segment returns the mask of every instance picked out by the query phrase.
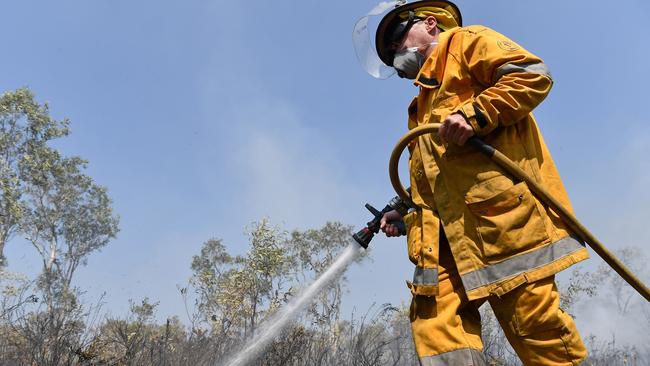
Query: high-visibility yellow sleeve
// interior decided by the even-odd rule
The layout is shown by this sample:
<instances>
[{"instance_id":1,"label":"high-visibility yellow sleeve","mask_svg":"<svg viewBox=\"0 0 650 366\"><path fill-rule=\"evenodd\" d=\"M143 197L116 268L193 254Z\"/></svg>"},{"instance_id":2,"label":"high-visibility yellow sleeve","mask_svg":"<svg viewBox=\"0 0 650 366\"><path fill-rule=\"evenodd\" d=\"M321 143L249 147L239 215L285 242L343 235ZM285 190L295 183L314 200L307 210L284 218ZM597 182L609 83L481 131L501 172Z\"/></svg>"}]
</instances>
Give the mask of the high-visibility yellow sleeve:
<instances>
[{"instance_id":1,"label":"high-visibility yellow sleeve","mask_svg":"<svg viewBox=\"0 0 650 366\"><path fill-rule=\"evenodd\" d=\"M484 28L476 32L470 32L463 37L461 64L467 65L470 73L477 83L485 88L472 100L461 106L459 112L463 113L470 123L478 136L484 136L499 126L507 126L518 122L528 115L548 94L553 83L550 73L542 60L499 33L488 28Z\"/></svg>"}]
</instances>

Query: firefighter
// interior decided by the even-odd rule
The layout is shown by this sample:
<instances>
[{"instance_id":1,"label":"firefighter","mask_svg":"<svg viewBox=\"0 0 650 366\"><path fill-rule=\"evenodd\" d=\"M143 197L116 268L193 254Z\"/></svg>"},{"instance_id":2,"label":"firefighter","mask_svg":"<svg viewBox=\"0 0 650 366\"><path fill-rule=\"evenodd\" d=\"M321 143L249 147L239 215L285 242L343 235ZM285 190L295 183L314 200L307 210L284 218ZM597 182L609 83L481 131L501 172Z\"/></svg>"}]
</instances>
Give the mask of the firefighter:
<instances>
[{"instance_id":1,"label":"firefighter","mask_svg":"<svg viewBox=\"0 0 650 366\"><path fill-rule=\"evenodd\" d=\"M413 281L406 282L413 295L409 312L415 346L422 365L486 365L482 350L479 306L488 300L513 349L525 365L578 365L588 354L572 318L559 307L559 297L554 278L556 273L588 257L584 244L574 236L556 214L532 195L525 182L518 181L466 142L471 136L478 136L513 160L566 207L571 208L564 186L531 112L548 94L553 83L550 72L542 60L502 34L483 26L463 26L460 10L450 1L400 2L383 16L377 28L374 47L376 54L354 44L361 63L372 76L383 78L393 73L412 81L419 91L408 108L408 129L429 123L442 123L438 133L421 136L410 145L409 169L413 207L408 213L392 211L384 215L380 227L389 236L397 236L397 229L389 221L402 220L407 224L408 255L415 267ZM367 30L367 18L355 26L355 42L364 39L362 30ZM381 9L374 9L370 15L379 15Z\"/></svg>"}]
</instances>

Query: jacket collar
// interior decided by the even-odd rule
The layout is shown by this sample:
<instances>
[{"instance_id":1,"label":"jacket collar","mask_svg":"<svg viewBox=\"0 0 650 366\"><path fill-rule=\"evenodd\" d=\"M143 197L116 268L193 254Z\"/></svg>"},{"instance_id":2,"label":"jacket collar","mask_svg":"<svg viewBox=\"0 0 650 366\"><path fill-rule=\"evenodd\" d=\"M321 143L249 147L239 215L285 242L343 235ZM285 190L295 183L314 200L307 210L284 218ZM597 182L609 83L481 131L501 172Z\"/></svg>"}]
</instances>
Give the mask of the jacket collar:
<instances>
[{"instance_id":1,"label":"jacket collar","mask_svg":"<svg viewBox=\"0 0 650 366\"><path fill-rule=\"evenodd\" d=\"M439 81L442 77L446 63L449 45L454 34L462 28L457 27L448 31L441 32L438 37L438 44L423 65L415 79L414 84L425 88L435 88L439 86Z\"/></svg>"}]
</instances>

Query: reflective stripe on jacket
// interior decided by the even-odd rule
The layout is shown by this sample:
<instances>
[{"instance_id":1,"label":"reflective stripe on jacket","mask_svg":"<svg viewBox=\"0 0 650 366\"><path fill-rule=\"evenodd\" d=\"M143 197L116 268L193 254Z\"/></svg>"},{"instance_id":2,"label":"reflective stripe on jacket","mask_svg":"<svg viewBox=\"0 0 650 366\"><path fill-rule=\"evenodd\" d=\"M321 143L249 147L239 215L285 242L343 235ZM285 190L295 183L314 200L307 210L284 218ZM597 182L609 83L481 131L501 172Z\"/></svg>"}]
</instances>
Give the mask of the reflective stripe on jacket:
<instances>
[{"instance_id":1,"label":"reflective stripe on jacket","mask_svg":"<svg viewBox=\"0 0 650 366\"><path fill-rule=\"evenodd\" d=\"M572 237L559 217L533 196L525 182L513 180L505 171L471 146L443 145L437 135L423 135L409 146L411 157L409 163L412 197L417 209L406 216L409 258L416 266L413 281L408 284L414 294L437 295L438 242L444 229L469 300L505 293L525 282L532 282L558 272L589 257L584 245ZM473 127L476 134L514 161L565 206L572 209L565 189L531 112L547 95L552 85L551 75L541 60L501 34L482 26L470 26L442 32L439 37L439 44L427 60L415 80L420 92L409 107L409 129L427 123L441 123L449 114L462 113Z\"/></svg>"}]
</instances>

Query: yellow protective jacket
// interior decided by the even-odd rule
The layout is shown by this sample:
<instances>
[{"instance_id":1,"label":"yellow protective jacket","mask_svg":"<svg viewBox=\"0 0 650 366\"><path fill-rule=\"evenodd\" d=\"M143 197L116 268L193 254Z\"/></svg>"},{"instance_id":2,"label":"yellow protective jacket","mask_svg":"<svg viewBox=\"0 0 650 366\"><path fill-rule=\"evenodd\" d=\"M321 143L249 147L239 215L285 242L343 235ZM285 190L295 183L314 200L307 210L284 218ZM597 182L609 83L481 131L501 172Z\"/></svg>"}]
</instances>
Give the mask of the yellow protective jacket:
<instances>
[{"instance_id":1,"label":"yellow protective jacket","mask_svg":"<svg viewBox=\"0 0 650 366\"><path fill-rule=\"evenodd\" d=\"M443 145L437 135L420 136L409 147L411 154L409 163L412 198L417 208L405 216L409 257L416 267L412 282L407 283L414 295L437 295L438 241L446 235L465 290L470 300L493 295L499 296L526 282L532 282L558 272L589 257L584 245L572 236L558 216L532 195L525 182L516 181L502 169L471 146ZM409 129L428 123L441 123L449 114L462 113L474 129L475 134L506 155L537 181L543 184L551 194L570 210L570 203L556 168L531 112L547 95L552 85L552 79L543 61L499 33L482 26L470 26L441 32L437 47L426 61L416 79L419 93L409 107Z\"/></svg>"}]
</instances>

